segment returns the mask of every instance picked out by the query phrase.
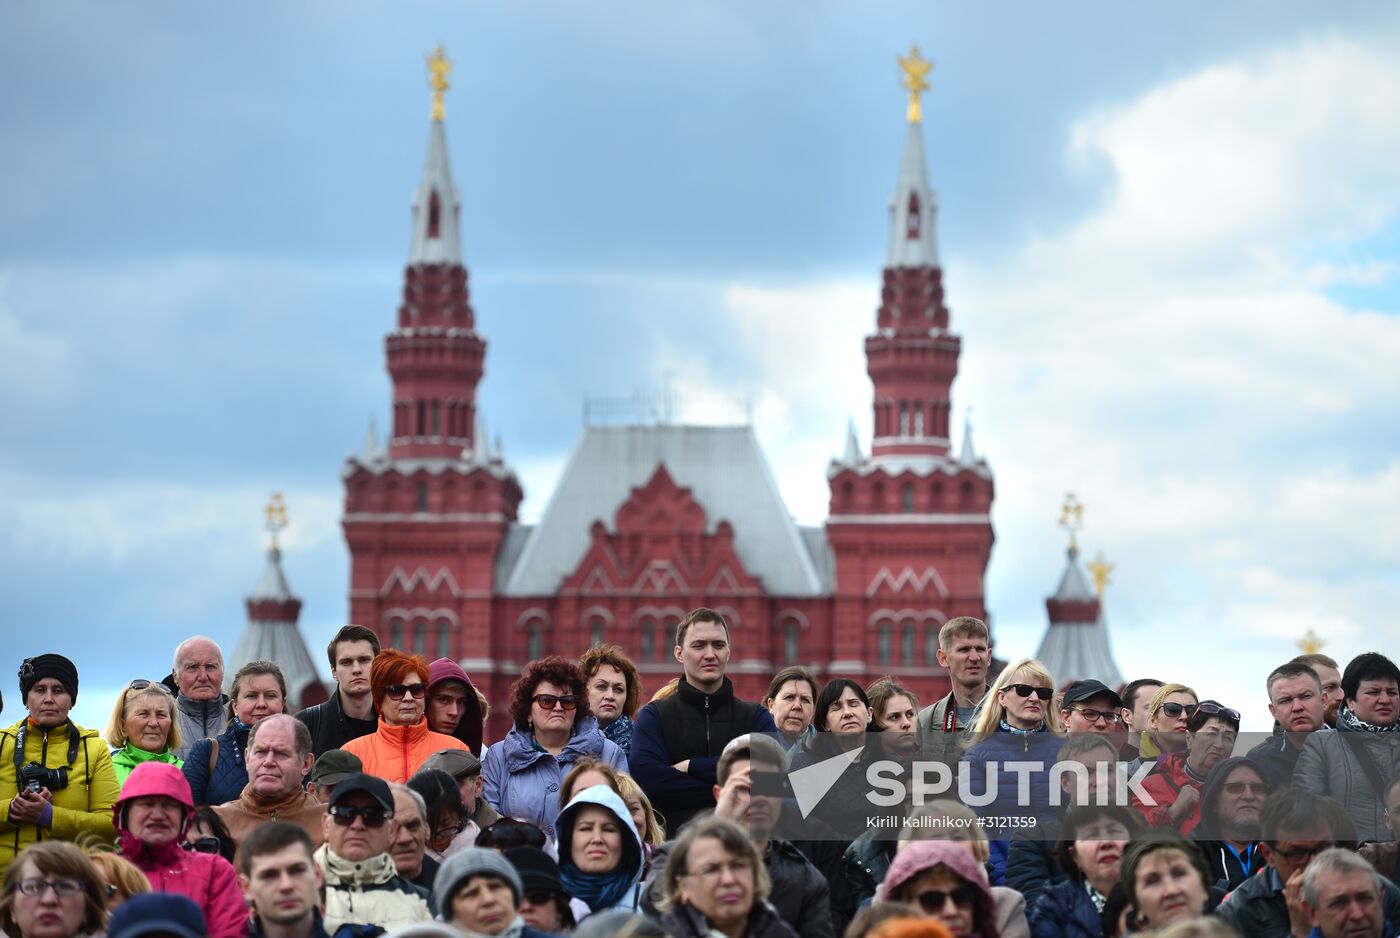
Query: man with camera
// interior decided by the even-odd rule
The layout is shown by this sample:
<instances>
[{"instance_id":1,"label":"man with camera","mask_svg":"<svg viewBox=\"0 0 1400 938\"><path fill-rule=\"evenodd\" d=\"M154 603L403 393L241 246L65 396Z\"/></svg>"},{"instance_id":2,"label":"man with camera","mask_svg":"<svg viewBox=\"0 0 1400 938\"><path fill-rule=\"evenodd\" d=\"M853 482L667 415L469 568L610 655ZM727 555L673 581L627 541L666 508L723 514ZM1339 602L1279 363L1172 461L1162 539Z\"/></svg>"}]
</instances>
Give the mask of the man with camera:
<instances>
[{"instance_id":1,"label":"man with camera","mask_svg":"<svg viewBox=\"0 0 1400 938\"><path fill-rule=\"evenodd\" d=\"M19 672L19 687L29 714L17 724L0 731L0 874L7 870L15 855L26 846L41 839L76 840L84 836L108 843L115 835L112 808L120 789L106 744L96 731L76 727L68 717L78 691L78 674L71 660L55 653L24 659Z\"/></svg>"}]
</instances>

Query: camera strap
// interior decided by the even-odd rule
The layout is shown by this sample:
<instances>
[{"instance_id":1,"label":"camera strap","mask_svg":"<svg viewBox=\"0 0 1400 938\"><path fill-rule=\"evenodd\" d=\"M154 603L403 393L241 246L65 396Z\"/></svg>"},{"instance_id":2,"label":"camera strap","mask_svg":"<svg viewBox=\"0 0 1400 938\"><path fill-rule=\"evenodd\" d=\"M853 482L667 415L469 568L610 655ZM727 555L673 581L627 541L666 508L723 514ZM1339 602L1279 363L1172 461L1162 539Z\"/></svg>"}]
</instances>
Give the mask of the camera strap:
<instances>
[{"instance_id":1,"label":"camera strap","mask_svg":"<svg viewBox=\"0 0 1400 938\"><path fill-rule=\"evenodd\" d=\"M13 757L13 763L17 773L24 760L28 729L30 721L26 718L22 721L17 734L16 745ZM68 730L69 740L67 752L67 765L71 767L76 762L80 741L78 730L70 719L65 721Z\"/></svg>"}]
</instances>

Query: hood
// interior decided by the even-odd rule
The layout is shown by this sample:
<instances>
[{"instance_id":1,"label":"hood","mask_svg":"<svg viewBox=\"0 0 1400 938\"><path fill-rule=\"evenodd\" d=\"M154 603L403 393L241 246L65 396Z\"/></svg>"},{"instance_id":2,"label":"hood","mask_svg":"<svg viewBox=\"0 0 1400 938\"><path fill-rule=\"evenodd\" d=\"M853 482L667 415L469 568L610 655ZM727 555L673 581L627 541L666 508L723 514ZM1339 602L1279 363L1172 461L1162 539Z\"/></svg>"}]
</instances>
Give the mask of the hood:
<instances>
[{"instance_id":1,"label":"hood","mask_svg":"<svg viewBox=\"0 0 1400 938\"><path fill-rule=\"evenodd\" d=\"M554 825L558 842L558 853L561 870L573 866L571 855L573 821L583 807L598 806L607 810L617 818L623 831L623 852L622 869L628 873L631 883L635 884L640 879L643 863L643 850L641 838L636 830L629 811L621 797L609 787L604 785L595 785L578 792L560 812Z\"/></svg>"},{"instance_id":2,"label":"hood","mask_svg":"<svg viewBox=\"0 0 1400 938\"><path fill-rule=\"evenodd\" d=\"M464 669L455 661L445 657L434 660L429 666L427 692L430 698L435 686L447 681L456 681L465 685L467 691L463 703L463 713L452 735L466 744L474 754L481 755L483 721L480 705L473 685Z\"/></svg>"},{"instance_id":3,"label":"hood","mask_svg":"<svg viewBox=\"0 0 1400 938\"><path fill-rule=\"evenodd\" d=\"M941 865L976 887L978 894L977 903L983 936L995 927L995 906L985 868L961 842L941 841L913 841L901 848L896 854L883 881L876 891L875 902L888 901L900 885L925 871Z\"/></svg>"},{"instance_id":4,"label":"hood","mask_svg":"<svg viewBox=\"0 0 1400 938\"><path fill-rule=\"evenodd\" d=\"M180 769L169 763L156 761L146 761L136 766L123 784L118 798L113 806L114 818L120 827L124 804L131 799L150 796L162 796L174 799L186 808L187 813L194 810L191 788Z\"/></svg>"},{"instance_id":5,"label":"hood","mask_svg":"<svg viewBox=\"0 0 1400 938\"><path fill-rule=\"evenodd\" d=\"M605 738L594 717L590 716L580 721L575 727L574 734L559 755L558 760L561 764L569 764L584 756L602 759ZM508 769L513 772L525 769L546 753L536 748L533 733L513 727L503 742Z\"/></svg>"},{"instance_id":6,"label":"hood","mask_svg":"<svg viewBox=\"0 0 1400 938\"><path fill-rule=\"evenodd\" d=\"M1208 840L1218 839L1219 801L1227 776L1240 765L1247 765L1255 769L1256 773L1263 779L1263 773L1259 772L1253 761L1245 757L1230 757L1221 762L1210 772L1203 786L1198 826L1192 832L1192 838Z\"/></svg>"}]
</instances>

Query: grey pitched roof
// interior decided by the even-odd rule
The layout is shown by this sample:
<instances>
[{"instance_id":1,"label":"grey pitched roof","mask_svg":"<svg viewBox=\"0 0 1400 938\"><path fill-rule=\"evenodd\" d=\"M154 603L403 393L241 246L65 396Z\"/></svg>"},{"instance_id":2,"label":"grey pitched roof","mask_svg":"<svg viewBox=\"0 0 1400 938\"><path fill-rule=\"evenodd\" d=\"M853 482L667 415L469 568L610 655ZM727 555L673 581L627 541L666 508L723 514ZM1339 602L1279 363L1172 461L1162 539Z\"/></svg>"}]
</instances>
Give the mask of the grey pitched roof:
<instances>
[{"instance_id":1,"label":"grey pitched roof","mask_svg":"<svg viewBox=\"0 0 1400 938\"><path fill-rule=\"evenodd\" d=\"M269 550L268 563L258 584L253 593L249 598L255 600L264 600L285 601L293 598L280 564L280 549L273 547Z\"/></svg>"},{"instance_id":2,"label":"grey pitched roof","mask_svg":"<svg viewBox=\"0 0 1400 938\"><path fill-rule=\"evenodd\" d=\"M1101 608L1097 621L1077 623L1066 622L1054 623L1048 627L1035 657L1044 664L1059 686L1075 681L1090 679L1098 680L1111 688L1118 688L1125 682L1114 661L1106 618Z\"/></svg>"},{"instance_id":3,"label":"grey pitched roof","mask_svg":"<svg viewBox=\"0 0 1400 938\"><path fill-rule=\"evenodd\" d=\"M530 531L502 591L506 596L552 595L563 578L574 571L590 543L590 524L599 519L611 529L618 509L629 497L632 489L645 485L662 463L678 486L690 488L705 513L711 532L722 519L733 525L735 548L749 573L761 579L769 594L789 596L823 595L827 590L807 544L789 513L751 427L710 427L667 425L586 427L538 524Z\"/></svg>"},{"instance_id":4,"label":"grey pitched roof","mask_svg":"<svg viewBox=\"0 0 1400 938\"><path fill-rule=\"evenodd\" d=\"M1077 563L1078 550L1072 544L1068 551L1067 565L1053 598L1058 600L1079 601L1087 602L1095 600L1097 596L1090 586L1084 574Z\"/></svg>"},{"instance_id":5,"label":"grey pitched roof","mask_svg":"<svg viewBox=\"0 0 1400 938\"><path fill-rule=\"evenodd\" d=\"M300 703L304 691L312 683L320 683L320 678L296 621L275 621L250 619L228 664L226 673L231 675L250 661L271 661L279 665L287 685L289 705ZM298 599L292 593L281 568L279 548L273 547L268 552L268 564L256 588L248 598L250 602L288 602Z\"/></svg>"},{"instance_id":6,"label":"grey pitched roof","mask_svg":"<svg viewBox=\"0 0 1400 938\"><path fill-rule=\"evenodd\" d=\"M409 264L460 264L459 223L460 199L452 180L443 121L432 121L429 144L420 184L413 198L413 228L409 259ZM429 225L430 198L435 191L438 197L439 223L436 235L430 236Z\"/></svg>"}]
</instances>

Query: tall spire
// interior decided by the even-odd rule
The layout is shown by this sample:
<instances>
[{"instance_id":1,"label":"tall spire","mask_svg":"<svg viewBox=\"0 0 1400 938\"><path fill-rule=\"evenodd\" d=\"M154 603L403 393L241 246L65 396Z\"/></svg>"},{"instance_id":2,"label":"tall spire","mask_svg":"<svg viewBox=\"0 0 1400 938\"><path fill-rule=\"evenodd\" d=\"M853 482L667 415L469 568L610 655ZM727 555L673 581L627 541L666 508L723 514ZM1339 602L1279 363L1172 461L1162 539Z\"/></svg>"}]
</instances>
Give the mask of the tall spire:
<instances>
[{"instance_id":1,"label":"tall spire","mask_svg":"<svg viewBox=\"0 0 1400 938\"><path fill-rule=\"evenodd\" d=\"M1044 664L1061 687L1073 681L1089 679L1099 680L1112 689L1122 685L1123 678L1114 661L1103 600L1103 591L1113 566L1101 558L1088 565L1095 583L1093 588L1079 563L1078 531L1082 528L1083 507L1074 493L1069 493L1062 508L1059 523L1069 534L1069 542L1066 549L1066 565L1055 593L1045 601L1049 624L1035 657Z\"/></svg>"},{"instance_id":2,"label":"tall spire","mask_svg":"<svg viewBox=\"0 0 1400 938\"><path fill-rule=\"evenodd\" d=\"M445 77L452 67L440 45L435 54L427 59L430 72L429 83L433 91L432 117L427 155L421 180L413 200L413 230L409 264L461 264L459 238L460 199L452 180L443 120L443 95L449 86Z\"/></svg>"},{"instance_id":3,"label":"tall spire","mask_svg":"<svg viewBox=\"0 0 1400 938\"><path fill-rule=\"evenodd\" d=\"M937 208L936 196L928 180L922 133L922 113L919 94L929 87L926 77L933 64L923 59L915 45L908 56L898 59L903 75L903 84L909 91L906 139L897 182L891 206L891 227L887 263L888 267L937 267L939 263L935 231Z\"/></svg>"}]
</instances>

